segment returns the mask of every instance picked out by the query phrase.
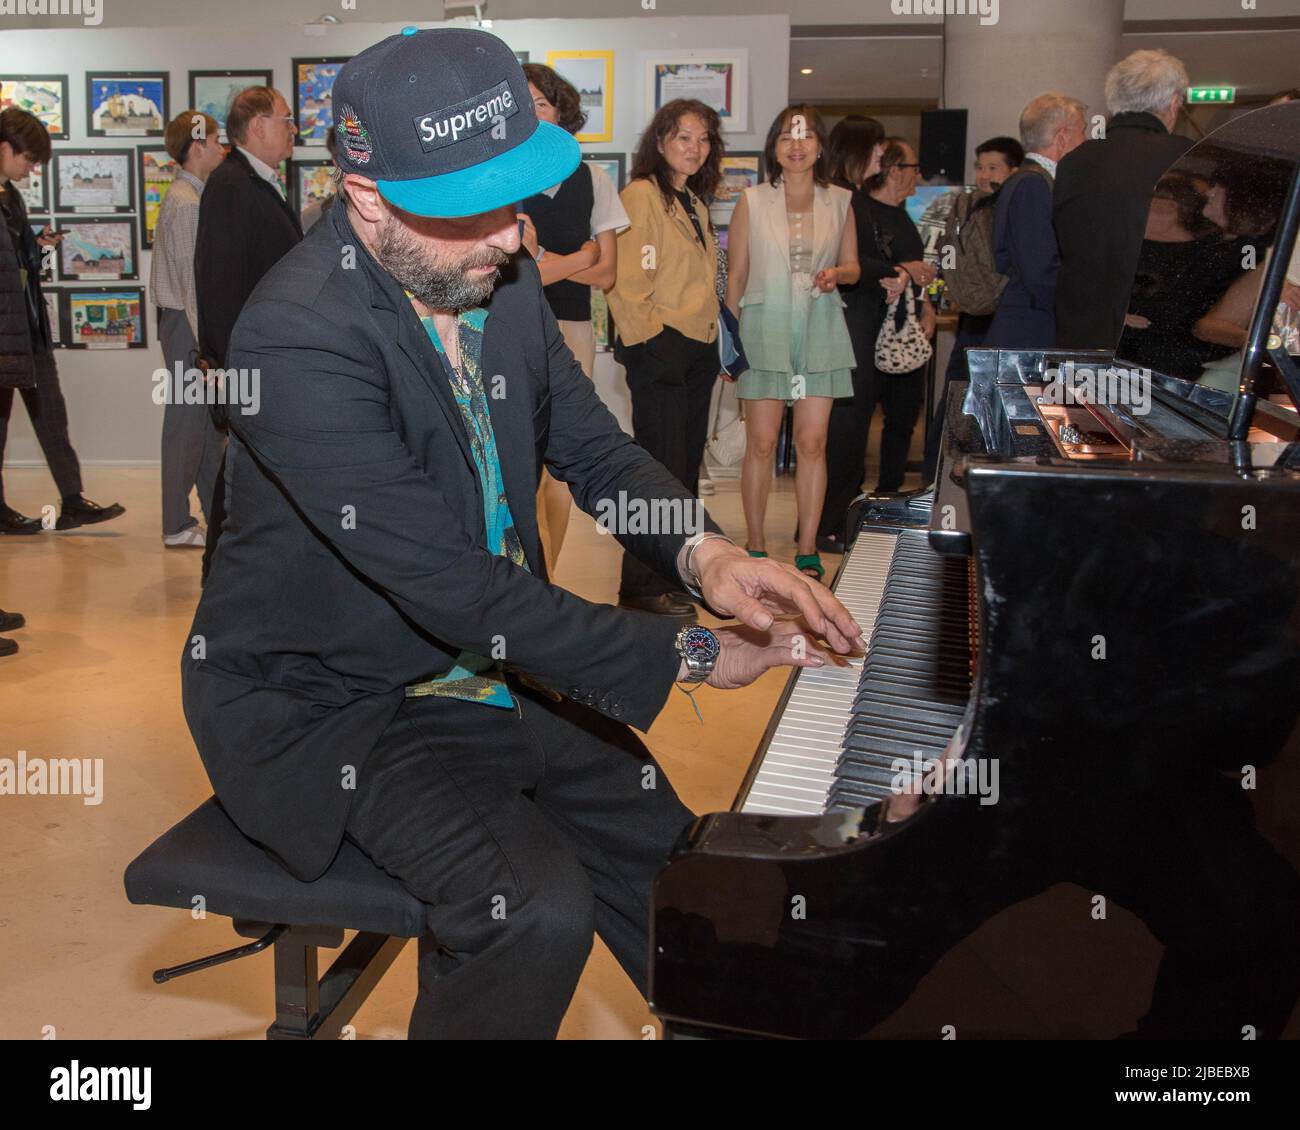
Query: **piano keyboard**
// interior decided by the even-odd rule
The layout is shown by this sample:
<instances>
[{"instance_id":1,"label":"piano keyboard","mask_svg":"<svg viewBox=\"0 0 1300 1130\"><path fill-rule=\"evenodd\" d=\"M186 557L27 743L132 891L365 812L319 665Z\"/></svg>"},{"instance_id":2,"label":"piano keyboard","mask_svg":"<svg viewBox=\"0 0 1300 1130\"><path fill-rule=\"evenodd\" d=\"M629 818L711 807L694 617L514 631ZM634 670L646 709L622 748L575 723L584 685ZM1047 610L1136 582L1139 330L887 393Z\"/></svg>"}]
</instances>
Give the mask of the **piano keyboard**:
<instances>
[{"instance_id":1,"label":"piano keyboard","mask_svg":"<svg viewBox=\"0 0 1300 1130\"><path fill-rule=\"evenodd\" d=\"M739 809L743 812L796 815L820 814L826 810L827 798L843 745L846 725L856 697L864 660L855 658L846 665L798 669L775 730L771 733L759 768ZM846 557L834 585L835 594L862 628L865 639L871 639L897 537L897 530L879 531L863 528Z\"/></svg>"},{"instance_id":2,"label":"piano keyboard","mask_svg":"<svg viewBox=\"0 0 1300 1130\"><path fill-rule=\"evenodd\" d=\"M836 578L834 593L857 620L870 644L865 657L845 665L798 669L738 810L747 814L818 815L831 808L858 807L890 795L896 774L894 760L939 757L965 713L971 687L971 610L967 560L940 555L930 548L926 529L863 527Z\"/></svg>"}]
</instances>

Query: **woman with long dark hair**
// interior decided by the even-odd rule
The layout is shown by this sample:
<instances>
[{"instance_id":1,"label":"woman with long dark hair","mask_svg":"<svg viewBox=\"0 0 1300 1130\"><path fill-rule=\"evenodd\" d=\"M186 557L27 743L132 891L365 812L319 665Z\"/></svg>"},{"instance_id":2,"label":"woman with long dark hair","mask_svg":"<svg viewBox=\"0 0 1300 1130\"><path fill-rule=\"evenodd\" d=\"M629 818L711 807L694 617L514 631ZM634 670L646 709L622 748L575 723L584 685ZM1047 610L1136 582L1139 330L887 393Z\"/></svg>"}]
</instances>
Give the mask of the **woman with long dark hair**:
<instances>
[{"instance_id":1,"label":"woman with long dark hair","mask_svg":"<svg viewBox=\"0 0 1300 1130\"><path fill-rule=\"evenodd\" d=\"M826 485L825 442L833 399L851 395L854 356L837 287L858 281L856 230L849 217L851 192L830 182L827 172L827 138L818 112L809 105L793 105L780 112L769 129L764 152L768 181L746 189L737 203L729 233L727 306L738 316L749 367L739 378L737 396L745 401L746 451L742 473L742 493L751 555L764 557L764 522L776 441L787 405L793 404L793 435L798 458L795 481L800 530L794 565L819 580L825 573L814 543Z\"/></svg>"},{"instance_id":2,"label":"woman with long dark hair","mask_svg":"<svg viewBox=\"0 0 1300 1130\"><path fill-rule=\"evenodd\" d=\"M609 288L615 282L617 266L616 235L629 225L616 188L601 167L582 163L566 180L524 200L521 207L524 245L536 260L547 299L566 343L588 378L592 378L595 356L595 338L591 318L591 287ZM523 65L537 117L576 134L587 121L577 89L550 67L531 63ZM553 579L572 507L570 489L544 469L537 500L539 534L549 574Z\"/></svg>"},{"instance_id":3,"label":"woman with long dark hair","mask_svg":"<svg viewBox=\"0 0 1300 1130\"><path fill-rule=\"evenodd\" d=\"M710 396L720 370L717 339L716 251L706 200L719 187L723 145L718 114L698 100L677 99L662 106L642 134L633 159L629 182L620 195L631 225L618 236L617 282L607 297L618 335L614 354L626 370L632 402L633 432L636 440L695 494L706 441ZM683 618L695 615L688 596L645 565L625 553L619 597L620 605Z\"/></svg>"}]
</instances>

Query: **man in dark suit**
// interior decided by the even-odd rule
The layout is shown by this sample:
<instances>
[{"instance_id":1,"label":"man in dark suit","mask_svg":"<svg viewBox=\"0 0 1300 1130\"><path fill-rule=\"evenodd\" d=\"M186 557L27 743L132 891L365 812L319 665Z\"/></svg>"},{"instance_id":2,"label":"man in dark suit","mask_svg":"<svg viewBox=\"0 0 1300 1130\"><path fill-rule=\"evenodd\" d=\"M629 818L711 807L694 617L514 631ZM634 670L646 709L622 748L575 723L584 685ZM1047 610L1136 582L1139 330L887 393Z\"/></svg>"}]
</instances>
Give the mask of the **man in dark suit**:
<instances>
[{"instance_id":1,"label":"man in dark suit","mask_svg":"<svg viewBox=\"0 0 1300 1130\"><path fill-rule=\"evenodd\" d=\"M238 826L304 881L323 874L345 836L428 905L411 1037L554 1037L597 930L642 993L646 990L650 885L692 817L630 726L648 729L677 681L735 688L776 664L822 665L825 652L796 640L817 634L840 653L862 645L860 629L831 593L786 565L752 558L722 535L687 490L616 425L562 339L530 257L521 255L515 202L568 177L581 157L571 135L537 119L522 70L507 45L478 29L406 29L351 59L333 87L340 200L265 278L238 318L229 363L261 373L260 412L230 415L230 512L182 659L183 708L216 794ZM588 601L547 583L534 504L543 463L626 549L744 627L711 630ZM774 621L771 609L798 611L804 621Z\"/></svg>"},{"instance_id":2,"label":"man in dark suit","mask_svg":"<svg viewBox=\"0 0 1300 1130\"><path fill-rule=\"evenodd\" d=\"M202 195L195 251L195 274L200 356L209 368L225 368L231 333L244 304L265 273L303 238L298 216L286 200L276 177L276 166L291 156L297 129L284 97L270 87L250 87L240 92L232 101L225 126L232 145L229 155L208 178ZM226 477L224 459L215 484L201 574L205 582L224 520ZM222 428L228 420L224 405L216 404L212 415Z\"/></svg>"},{"instance_id":3,"label":"man in dark suit","mask_svg":"<svg viewBox=\"0 0 1300 1130\"><path fill-rule=\"evenodd\" d=\"M1020 137L1027 154L1019 170L1003 182L994 210L993 240L995 267L1008 278L983 345L987 348L1047 348L1055 343L1054 304L1059 255L1052 223L1052 185L1058 161L1083 141L1086 129L1084 104L1059 92L1048 92L1033 99L1021 114Z\"/></svg>"},{"instance_id":4,"label":"man in dark suit","mask_svg":"<svg viewBox=\"0 0 1300 1130\"><path fill-rule=\"evenodd\" d=\"M1055 186L1053 219L1062 257L1056 293L1057 346L1075 349L1115 349L1121 334L1155 184L1166 169L1183 155L1193 142L1173 134L1189 80L1182 62L1162 50L1144 50L1133 53L1110 69L1105 89L1109 118L1103 138L1086 141L1060 163Z\"/></svg>"}]
</instances>

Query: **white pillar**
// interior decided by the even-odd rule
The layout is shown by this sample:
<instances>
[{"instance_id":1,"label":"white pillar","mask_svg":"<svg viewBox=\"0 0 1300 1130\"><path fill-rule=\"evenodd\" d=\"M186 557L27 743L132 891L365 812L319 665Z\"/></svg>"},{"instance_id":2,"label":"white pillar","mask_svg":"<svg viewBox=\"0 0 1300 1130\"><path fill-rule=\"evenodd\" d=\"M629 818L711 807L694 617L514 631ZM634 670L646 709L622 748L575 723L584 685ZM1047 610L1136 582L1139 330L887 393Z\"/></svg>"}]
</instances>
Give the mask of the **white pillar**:
<instances>
[{"instance_id":1,"label":"white pillar","mask_svg":"<svg viewBox=\"0 0 1300 1130\"><path fill-rule=\"evenodd\" d=\"M1103 93L1106 72L1119 58L1125 0L1000 0L997 24L983 26L978 15L952 15L945 17L945 108L968 109L966 183L973 183L973 147L992 136L1018 136L1019 113L1033 96L1053 89L1087 102L1090 128L1094 115L1106 116Z\"/></svg>"}]
</instances>

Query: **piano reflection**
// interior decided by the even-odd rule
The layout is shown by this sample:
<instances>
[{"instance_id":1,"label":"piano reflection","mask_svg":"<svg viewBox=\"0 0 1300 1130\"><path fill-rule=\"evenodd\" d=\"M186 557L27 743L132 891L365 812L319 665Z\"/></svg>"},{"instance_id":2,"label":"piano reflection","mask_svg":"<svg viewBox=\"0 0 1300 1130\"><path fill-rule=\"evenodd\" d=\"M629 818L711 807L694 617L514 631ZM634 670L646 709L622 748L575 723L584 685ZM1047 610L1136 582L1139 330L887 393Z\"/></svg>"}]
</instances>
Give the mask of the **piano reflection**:
<instances>
[{"instance_id":1,"label":"piano reflection","mask_svg":"<svg viewBox=\"0 0 1300 1130\"><path fill-rule=\"evenodd\" d=\"M1033 1037L1267 1038L1296 1033L1300 975L1300 692L1300 370L1297 366L1295 245L1300 212L1300 103L1245 113L1195 145L1157 184L1123 335L1114 351L970 351L971 382L950 391L939 472L932 488L909 497L860 499L850 517L853 540L834 587L869 636L867 655L849 666L794 671L732 809L696 821L659 877L654 893L651 1004L670 1037Z\"/></svg>"}]
</instances>

